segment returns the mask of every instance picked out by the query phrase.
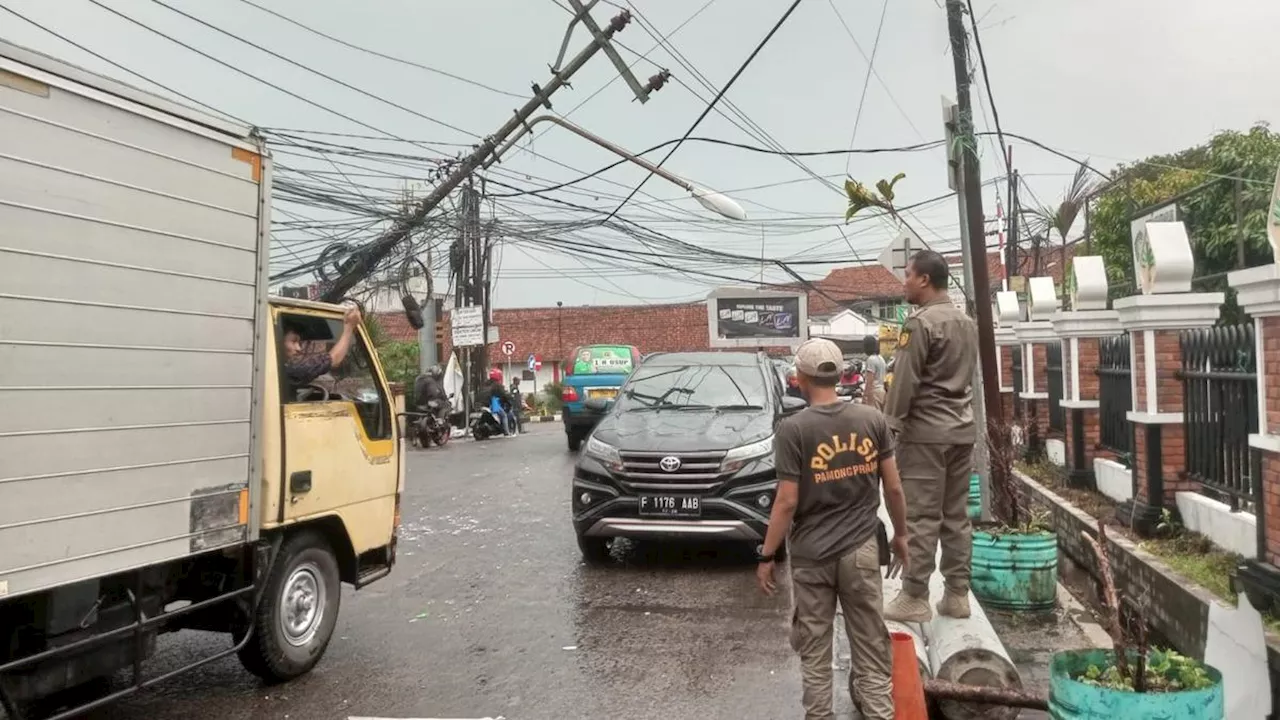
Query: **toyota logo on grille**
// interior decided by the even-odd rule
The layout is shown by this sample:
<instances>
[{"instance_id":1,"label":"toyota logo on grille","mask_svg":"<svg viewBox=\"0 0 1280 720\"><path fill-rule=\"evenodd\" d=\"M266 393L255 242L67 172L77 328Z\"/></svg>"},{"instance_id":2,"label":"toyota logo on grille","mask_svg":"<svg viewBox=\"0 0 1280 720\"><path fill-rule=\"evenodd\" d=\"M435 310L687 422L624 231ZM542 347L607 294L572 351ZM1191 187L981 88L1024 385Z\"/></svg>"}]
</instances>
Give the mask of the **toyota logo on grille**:
<instances>
[{"instance_id":1,"label":"toyota logo on grille","mask_svg":"<svg viewBox=\"0 0 1280 720\"><path fill-rule=\"evenodd\" d=\"M672 456L667 456L660 459L659 466L664 472L675 472L681 468L681 461L678 457Z\"/></svg>"}]
</instances>

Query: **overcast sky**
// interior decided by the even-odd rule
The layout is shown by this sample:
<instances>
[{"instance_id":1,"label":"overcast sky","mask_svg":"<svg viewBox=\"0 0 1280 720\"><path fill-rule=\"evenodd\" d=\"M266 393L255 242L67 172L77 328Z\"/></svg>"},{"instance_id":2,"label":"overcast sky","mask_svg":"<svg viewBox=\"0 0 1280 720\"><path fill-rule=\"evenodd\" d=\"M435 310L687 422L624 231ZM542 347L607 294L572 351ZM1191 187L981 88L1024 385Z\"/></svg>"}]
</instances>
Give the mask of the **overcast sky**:
<instances>
[{"instance_id":1,"label":"overcast sky","mask_svg":"<svg viewBox=\"0 0 1280 720\"><path fill-rule=\"evenodd\" d=\"M341 142L423 155L488 134L509 118L534 81L545 85L569 18L560 0L252 0L283 15L343 40L480 82L501 93L343 47L238 0L163 0L231 34L226 36L149 0L97 0L144 24L315 103L309 104L214 62L84 0L0 0L7 7L134 71L257 126L397 137L419 144L336 139ZM1002 0L973 0L1002 126L1108 170L1116 163L1201 143L1220 129L1242 129L1280 114L1280 97L1266 72L1280 66L1280 3L1261 0ZM805 0L728 93L722 112L710 114L693 134L755 145L768 141L800 151L901 146L941 139L941 96L955 93L941 0ZM745 224L717 219L665 180L653 178L620 215L693 245L758 257L784 258L821 262L794 266L809 278L821 278L834 265L872 259L893 236L888 222L869 219L844 227L841 181L846 172L865 183L906 172L898 187L899 206L935 197L947 191L942 149L905 153L789 159L690 141L667 162L667 169L738 199L750 215ZM571 120L635 152L682 135L714 95L694 74L719 89L784 12L790 0L637 0L638 18L618 36L622 56L643 80L663 66L674 80L641 106L602 53L551 101L564 114L602 87L606 88L571 114ZM554 239L650 252L633 238L599 227L548 236L533 222L586 220L603 217L527 196L494 200L483 211L519 230L500 247L497 306L663 302L701 297L721 280L655 267L608 268L554 251ZM493 180L525 189L566 181L611 163L617 158L565 131L545 125L502 163ZM0 10L0 37L141 85L140 80ZM1054 202L1070 180L1072 163L1013 139L1015 164L1042 203ZM646 173L627 164L550 196L610 212ZM958 239L957 203L949 198L914 212L925 241L953 249ZM314 254L323 242L281 230L290 246L275 253L275 270ZM380 101L253 49L234 37L255 43L388 101ZM993 140L982 139L983 177L991 180L1005 174ZM759 278L759 265L702 265L701 270L753 281ZM980 130L994 129L985 89L976 122ZM388 181L348 177L376 198ZM278 163L314 169L322 166L277 151ZM603 26L617 10L601 1L592 14ZM589 38L579 26L568 47L575 54ZM314 209L281 206L298 216L332 218ZM766 281L787 282L783 271L769 267ZM994 216L995 189L987 188L984 207ZM329 165L329 181L354 167ZM425 165L397 170L421 178ZM863 94L871 54L875 71ZM669 38L659 49L652 33Z\"/></svg>"}]
</instances>

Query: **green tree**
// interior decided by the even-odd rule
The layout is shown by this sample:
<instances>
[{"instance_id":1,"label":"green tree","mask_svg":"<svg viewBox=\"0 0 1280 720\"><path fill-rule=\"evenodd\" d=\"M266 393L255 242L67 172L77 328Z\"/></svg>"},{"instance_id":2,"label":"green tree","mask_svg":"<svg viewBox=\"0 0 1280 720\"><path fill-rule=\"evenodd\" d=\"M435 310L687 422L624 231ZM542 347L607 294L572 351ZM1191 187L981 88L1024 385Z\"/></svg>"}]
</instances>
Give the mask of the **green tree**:
<instances>
[{"instance_id":1,"label":"green tree","mask_svg":"<svg viewBox=\"0 0 1280 720\"><path fill-rule=\"evenodd\" d=\"M1272 252L1266 236L1267 213L1277 166L1280 162L1280 135L1262 123L1244 131L1221 131L1207 143L1170 155L1154 156L1136 164L1118 166L1111 182L1095 199L1090 218L1093 251L1104 257L1115 297L1135 293L1130 219L1140 210L1166 202L1185 191L1196 190L1178 203L1191 238L1196 265L1196 291L1228 291L1225 273L1238 267L1237 232L1244 233L1244 267L1272 262ZM1237 321L1234 293L1230 293L1223 321ZM1237 186L1244 216L1237 230Z\"/></svg>"},{"instance_id":2,"label":"green tree","mask_svg":"<svg viewBox=\"0 0 1280 720\"><path fill-rule=\"evenodd\" d=\"M413 383L419 372L419 359L420 347L416 341L398 341L389 337L376 317L366 316L364 320L365 328L376 351L389 382L402 383L406 386L406 390L411 392Z\"/></svg>"}]
</instances>

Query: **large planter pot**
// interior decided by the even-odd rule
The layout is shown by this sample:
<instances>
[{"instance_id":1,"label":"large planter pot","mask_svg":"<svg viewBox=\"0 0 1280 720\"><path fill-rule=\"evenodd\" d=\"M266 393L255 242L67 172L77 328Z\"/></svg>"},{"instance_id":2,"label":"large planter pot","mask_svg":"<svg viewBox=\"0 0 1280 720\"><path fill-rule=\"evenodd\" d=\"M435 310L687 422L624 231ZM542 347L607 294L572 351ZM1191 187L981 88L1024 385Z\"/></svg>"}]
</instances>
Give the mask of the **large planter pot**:
<instances>
[{"instance_id":1,"label":"large planter pot","mask_svg":"<svg viewBox=\"0 0 1280 720\"><path fill-rule=\"evenodd\" d=\"M994 534L976 529L973 533L971 583L973 593L986 607L1017 612L1034 612L1050 610L1055 606L1057 591L1057 539L1055 534L1047 532Z\"/></svg>"},{"instance_id":2,"label":"large planter pot","mask_svg":"<svg viewBox=\"0 0 1280 720\"><path fill-rule=\"evenodd\" d=\"M981 484L979 474L971 475L967 501L967 514L970 520L978 520L981 516Z\"/></svg>"},{"instance_id":3,"label":"large planter pot","mask_svg":"<svg viewBox=\"0 0 1280 720\"><path fill-rule=\"evenodd\" d=\"M1101 687L1072 679L1081 675L1092 665L1105 668L1114 662L1114 652L1107 650L1092 649L1086 650L1059 652L1052 657L1050 668L1050 713L1055 720L1222 720L1224 716L1224 694L1221 672L1207 665L1206 670L1214 684L1208 688L1175 692L1159 692L1137 693L1131 691Z\"/></svg>"}]
</instances>

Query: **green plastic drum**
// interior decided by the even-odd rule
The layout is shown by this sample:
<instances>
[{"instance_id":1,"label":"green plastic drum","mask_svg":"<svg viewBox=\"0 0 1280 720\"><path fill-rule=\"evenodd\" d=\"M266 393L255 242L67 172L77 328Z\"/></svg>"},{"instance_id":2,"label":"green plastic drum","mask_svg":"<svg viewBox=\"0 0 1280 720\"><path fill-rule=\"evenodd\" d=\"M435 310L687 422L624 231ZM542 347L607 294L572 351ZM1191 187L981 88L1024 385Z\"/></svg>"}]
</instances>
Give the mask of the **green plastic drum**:
<instances>
[{"instance_id":1,"label":"green plastic drum","mask_svg":"<svg viewBox=\"0 0 1280 720\"><path fill-rule=\"evenodd\" d=\"M1018 612L1038 612L1052 609L1055 605L1057 589L1057 536L1046 531L1029 534L1009 533L997 535L984 531L974 531L972 543L972 591L985 607Z\"/></svg>"},{"instance_id":2,"label":"green plastic drum","mask_svg":"<svg viewBox=\"0 0 1280 720\"><path fill-rule=\"evenodd\" d=\"M1071 679L1086 671L1090 665L1109 666L1114 656L1112 651L1097 649L1060 652L1052 657L1050 668L1050 714L1056 720L1224 720L1224 694L1221 672L1211 667L1205 668L1214 684L1208 688L1170 693L1138 693L1095 686Z\"/></svg>"}]
</instances>

